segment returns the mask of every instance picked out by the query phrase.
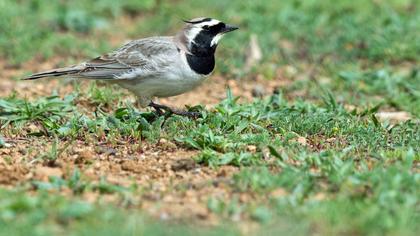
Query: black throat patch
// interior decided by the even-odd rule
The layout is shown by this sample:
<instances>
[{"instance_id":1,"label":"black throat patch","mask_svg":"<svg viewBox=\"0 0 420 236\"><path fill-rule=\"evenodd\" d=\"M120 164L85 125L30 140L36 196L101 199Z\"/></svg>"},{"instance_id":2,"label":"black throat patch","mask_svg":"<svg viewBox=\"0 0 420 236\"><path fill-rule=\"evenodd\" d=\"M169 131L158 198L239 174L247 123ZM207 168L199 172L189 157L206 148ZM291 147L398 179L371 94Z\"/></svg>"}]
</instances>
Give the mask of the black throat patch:
<instances>
[{"instance_id":1,"label":"black throat patch","mask_svg":"<svg viewBox=\"0 0 420 236\"><path fill-rule=\"evenodd\" d=\"M213 70L215 66L215 62L214 53L209 56L201 56L203 57L187 54L186 55L187 61L191 69L195 72L199 74L206 75L210 74Z\"/></svg>"}]
</instances>

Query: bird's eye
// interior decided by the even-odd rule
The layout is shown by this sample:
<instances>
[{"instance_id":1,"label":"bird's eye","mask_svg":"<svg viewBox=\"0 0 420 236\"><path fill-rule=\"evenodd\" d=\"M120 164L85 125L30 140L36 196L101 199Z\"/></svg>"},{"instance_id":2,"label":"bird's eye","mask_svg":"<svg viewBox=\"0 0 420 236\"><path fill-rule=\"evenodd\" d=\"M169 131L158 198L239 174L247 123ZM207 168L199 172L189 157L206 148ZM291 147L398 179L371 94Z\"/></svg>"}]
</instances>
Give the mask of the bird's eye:
<instances>
[{"instance_id":1,"label":"bird's eye","mask_svg":"<svg viewBox=\"0 0 420 236\"><path fill-rule=\"evenodd\" d=\"M202 27L203 29L208 30L210 29L208 25L206 25Z\"/></svg>"}]
</instances>

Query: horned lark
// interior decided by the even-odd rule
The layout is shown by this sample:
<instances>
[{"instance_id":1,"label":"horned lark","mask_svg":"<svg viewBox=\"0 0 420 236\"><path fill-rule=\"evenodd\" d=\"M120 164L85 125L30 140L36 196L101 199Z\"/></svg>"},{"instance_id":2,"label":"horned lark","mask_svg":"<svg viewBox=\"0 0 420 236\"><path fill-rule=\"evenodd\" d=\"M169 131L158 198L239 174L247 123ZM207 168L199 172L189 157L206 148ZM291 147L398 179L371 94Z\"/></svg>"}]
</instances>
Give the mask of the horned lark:
<instances>
[{"instance_id":1,"label":"horned lark","mask_svg":"<svg viewBox=\"0 0 420 236\"><path fill-rule=\"evenodd\" d=\"M66 76L94 80L101 80L117 84L135 94L138 98L141 107L152 106L158 113L162 114L162 110L181 115L186 115L190 113L176 111L166 106L154 103L152 99L156 97L168 97L178 95L191 90L201 84L215 68L215 52L220 39L227 33L239 28L211 18L196 18L185 22L185 27L174 36L145 38L132 41L112 52L77 65L45 71L28 76L23 80L30 80L48 77Z\"/></svg>"}]
</instances>

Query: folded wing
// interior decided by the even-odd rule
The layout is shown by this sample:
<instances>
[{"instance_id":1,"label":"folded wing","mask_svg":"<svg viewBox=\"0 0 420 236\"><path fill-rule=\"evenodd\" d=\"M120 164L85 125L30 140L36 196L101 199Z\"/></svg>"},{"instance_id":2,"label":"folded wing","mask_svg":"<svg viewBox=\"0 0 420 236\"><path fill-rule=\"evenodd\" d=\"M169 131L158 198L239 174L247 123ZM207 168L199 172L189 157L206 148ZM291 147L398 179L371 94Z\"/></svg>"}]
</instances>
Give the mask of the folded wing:
<instances>
[{"instance_id":1,"label":"folded wing","mask_svg":"<svg viewBox=\"0 0 420 236\"><path fill-rule=\"evenodd\" d=\"M113 52L93 59L79 65L63 68L55 69L31 75L23 79L30 80L46 77L63 76L68 76L88 79L107 80L136 79L144 77L157 76L171 63L167 59L167 54L176 52L176 47L172 42L171 37L157 37L155 38L149 38L133 41L125 45L119 49Z\"/></svg>"}]
</instances>

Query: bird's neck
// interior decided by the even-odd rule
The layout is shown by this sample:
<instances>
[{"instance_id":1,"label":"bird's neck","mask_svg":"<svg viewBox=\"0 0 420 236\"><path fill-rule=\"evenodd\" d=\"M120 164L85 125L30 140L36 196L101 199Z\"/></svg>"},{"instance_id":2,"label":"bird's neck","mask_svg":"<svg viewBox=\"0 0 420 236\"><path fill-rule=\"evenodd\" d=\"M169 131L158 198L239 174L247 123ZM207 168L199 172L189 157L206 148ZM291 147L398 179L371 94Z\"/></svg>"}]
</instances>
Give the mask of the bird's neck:
<instances>
[{"instance_id":1,"label":"bird's neck","mask_svg":"<svg viewBox=\"0 0 420 236\"><path fill-rule=\"evenodd\" d=\"M213 57L216 50L217 45L213 45L213 46L210 45L211 41L209 42L196 42L192 41L190 45L190 53L195 56L198 57Z\"/></svg>"},{"instance_id":2,"label":"bird's neck","mask_svg":"<svg viewBox=\"0 0 420 236\"><path fill-rule=\"evenodd\" d=\"M203 75L207 75L211 73L213 70L215 66L215 60L213 52L212 54L211 54L207 56L198 56L191 54L186 54L186 58L189 66L195 73Z\"/></svg>"}]
</instances>

